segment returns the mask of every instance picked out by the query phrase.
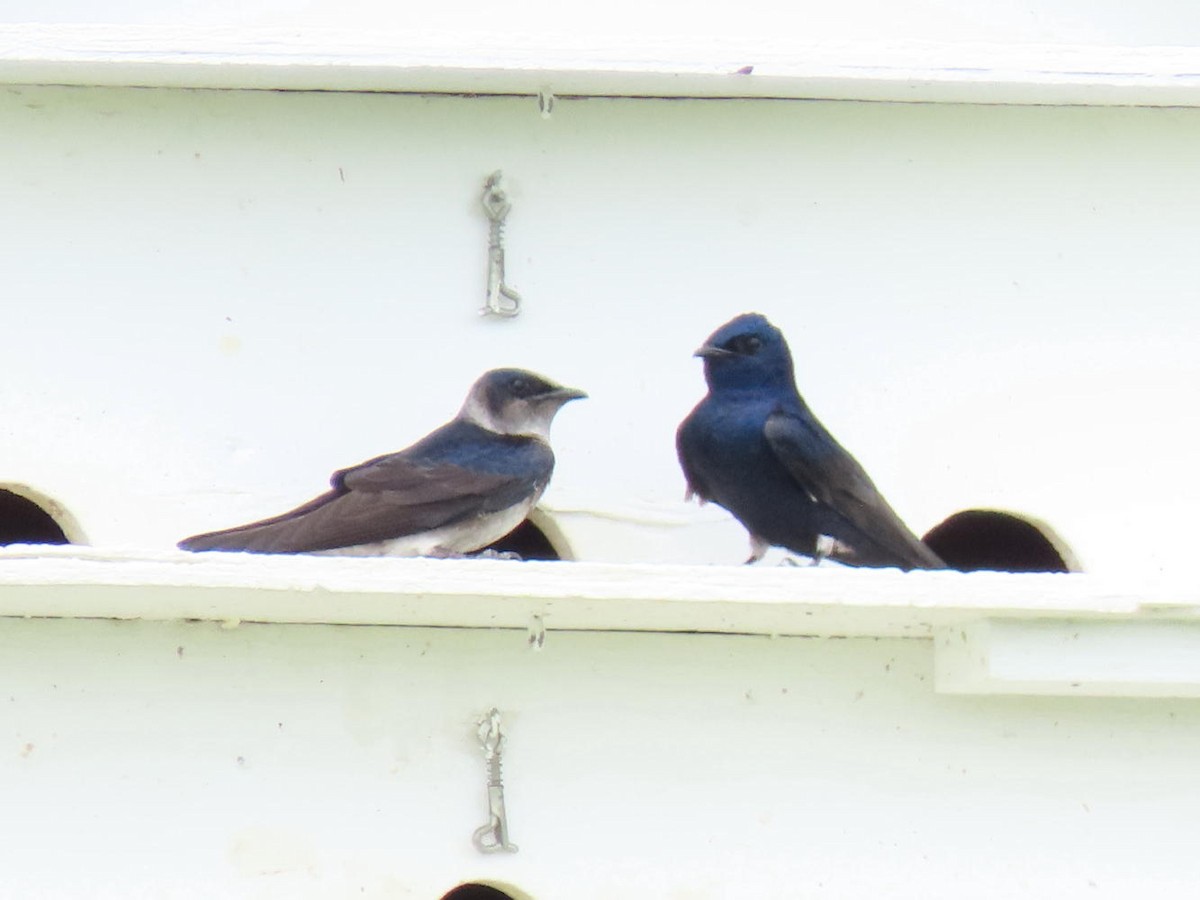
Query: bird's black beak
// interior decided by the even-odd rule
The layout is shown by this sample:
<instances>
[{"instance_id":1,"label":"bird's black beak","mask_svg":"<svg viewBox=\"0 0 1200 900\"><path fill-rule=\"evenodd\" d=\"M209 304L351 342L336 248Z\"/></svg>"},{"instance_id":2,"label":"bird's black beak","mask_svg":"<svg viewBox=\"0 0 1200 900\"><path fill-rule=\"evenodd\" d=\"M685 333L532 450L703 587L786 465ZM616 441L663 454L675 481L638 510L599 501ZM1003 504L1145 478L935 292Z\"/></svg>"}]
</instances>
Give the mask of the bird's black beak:
<instances>
[{"instance_id":1,"label":"bird's black beak","mask_svg":"<svg viewBox=\"0 0 1200 900\"><path fill-rule=\"evenodd\" d=\"M735 355L732 351L710 344L704 344L694 352L693 356L708 359L715 359L724 358Z\"/></svg>"},{"instance_id":2,"label":"bird's black beak","mask_svg":"<svg viewBox=\"0 0 1200 900\"><path fill-rule=\"evenodd\" d=\"M588 398L588 394L581 390L565 387L559 387L539 395L541 400L554 400L562 404L578 399L584 399Z\"/></svg>"}]
</instances>

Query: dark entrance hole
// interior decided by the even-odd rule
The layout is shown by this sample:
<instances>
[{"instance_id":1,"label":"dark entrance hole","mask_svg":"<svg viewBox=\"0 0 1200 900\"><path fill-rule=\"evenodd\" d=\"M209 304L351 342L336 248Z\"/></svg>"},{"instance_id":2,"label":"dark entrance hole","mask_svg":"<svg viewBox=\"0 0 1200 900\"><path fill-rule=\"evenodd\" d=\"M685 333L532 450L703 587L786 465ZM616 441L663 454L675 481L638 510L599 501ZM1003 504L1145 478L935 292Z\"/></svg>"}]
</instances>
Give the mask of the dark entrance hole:
<instances>
[{"instance_id":1,"label":"dark entrance hole","mask_svg":"<svg viewBox=\"0 0 1200 900\"><path fill-rule=\"evenodd\" d=\"M1047 525L1009 513L991 510L966 510L952 515L927 533L922 540L953 569L966 572L987 570L1009 572L1059 572L1080 571L1069 549Z\"/></svg>"},{"instance_id":2,"label":"dark entrance hole","mask_svg":"<svg viewBox=\"0 0 1200 900\"><path fill-rule=\"evenodd\" d=\"M511 896L503 891L486 885L473 883L462 885L452 890L443 896L440 900L514 900Z\"/></svg>"},{"instance_id":3,"label":"dark entrance hole","mask_svg":"<svg viewBox=\"0 0 1200 900\"><path fill-rule=\"evenodd\" d=\"M523 560L559 560L561 556L542 530L527 518L511 532L486 548L494 551L515 553Z\"/></svg>"},{"instance_id":4,"label":"dark entrance hole","mask_svg":"<svg viewBox=\"0 0 1200 900\"><path fill-rule=\"evenodd\" d=\"M69 540L55 520L34 501L10 491L0 489L0 545L19 544L68 544Z\"/></svg>"}]
</instances>

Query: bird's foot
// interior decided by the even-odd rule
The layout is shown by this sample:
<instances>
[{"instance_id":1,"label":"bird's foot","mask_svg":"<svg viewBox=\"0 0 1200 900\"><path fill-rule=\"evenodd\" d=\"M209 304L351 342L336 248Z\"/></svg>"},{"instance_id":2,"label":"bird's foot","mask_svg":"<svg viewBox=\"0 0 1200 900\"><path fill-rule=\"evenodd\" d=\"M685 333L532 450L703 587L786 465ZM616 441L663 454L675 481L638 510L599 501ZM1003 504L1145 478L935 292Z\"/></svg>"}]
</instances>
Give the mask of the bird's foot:
<instances>
[{"instance_id":1,"label":"bird's foot","mask_svg":"<svg viewBox=\"0 0 1200 900\"><path fill-rule=\"evenodd\" d=\"M779 560L777 566L794 567L805 567L809 568L818 566L825 560L831 558L826 555L815 555L810 557L800 556L786 556Z\"/></svg>"},{"instance_id":2,"label":"bird's foot","mask_svg":"<svg viewBox=\"0 0 1200 900\"><path fill-rule=\"evenodd\" d=\"M815 552L811 559L811 566L815 567L820 565L822 561L829 557L833 552L837 546L837 541L833 538L827 535L818 535L815 544Z\"/></svg>"},{"instance_id":3,"label":"bird's foot","mask_svg":"<svg viewBox=\"0 0 1200 900\"><path fill-rule=\"evenodd\" d=\"M770 547L770 543L758 536L750 534L751 556L742 564L749 565L756 563L762 559Z\"/></svg>"},{"instance_id":4,"label":"bird's foot","mask_svg":"<svg viewBox=\"0 0 1200 900\"><path fill-rule=\"evenodd\" d=\"M421 555L427 558L438 559L461 559L465 557L465 554L453 551L440 546L436 546Z\"/></svg>"},{"instance_id":5,"label":"bird's foot","mask_svg":"<svg viewBox=\"0 0 1200 900\"><path fill-rule=\"evenodd\" d=\"M502 551L489 548L486 548L473 554L469 554L467 558L484 559L492 559L524 561L524 558L519 554L512 551Z\"/></svg>"},{"instance_id":6,"label":"bird's foot","mask_svg":"<svg viewBox=\"0 0 1200 900\"><path fill-rule=\"evenodd\" d=\"M489 548L470 553L463 553L449 550L439 547L435 547L426 554L427 558L444 559L495 559L523 561L523 557L513 551L502 551Z\"/></svg>"}]
</instances>

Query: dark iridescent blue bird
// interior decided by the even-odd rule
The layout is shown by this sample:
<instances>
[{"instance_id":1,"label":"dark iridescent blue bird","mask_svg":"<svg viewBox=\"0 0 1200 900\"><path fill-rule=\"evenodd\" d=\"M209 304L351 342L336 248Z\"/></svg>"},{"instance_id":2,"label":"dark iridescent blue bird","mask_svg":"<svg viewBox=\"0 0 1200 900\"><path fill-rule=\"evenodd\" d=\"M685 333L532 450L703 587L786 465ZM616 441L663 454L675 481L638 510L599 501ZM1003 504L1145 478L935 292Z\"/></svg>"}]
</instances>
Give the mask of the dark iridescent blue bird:
<instances>
[{"instance_id":1,"label":"dark iridescent blue bird","mask_svg":"<svg viewBox=\"0 0 1200 900\"><path fill-rule=\"evenodd\" d=\"M487 372L474 383L458 416L410 447L334 473L330 491L282 515L230 529L190 537L179 543L181 549L196 551L212 550L263 553L326 553L342 555L450 556L475 552L499 540L525 519L549 482L555 463L548 436L553 417L566 402L587 396L584 392L561 386L531 372L518 369L498 369Z\"/></svg>"},{"instance_id":2,"label":"dark iridescent blue bird","mask_svg":"<svg viewBox=\"0 0 1200 900\"><path fill-rule=\"evenodd\" d=\"M688 484L688 496L714 502L731 512L749 530L752 550L750 562L760 559L770 545L779 546L818 560L826 554L849 565L917 569L945 568L945 564L907 528L884 499L860 464L833 438L807 406L796 388L791 355L782 333L760 314L743 314L716 330L695 354L702 358L709 392L677 429L677 452Z\"/></svg>"}]
</instances>

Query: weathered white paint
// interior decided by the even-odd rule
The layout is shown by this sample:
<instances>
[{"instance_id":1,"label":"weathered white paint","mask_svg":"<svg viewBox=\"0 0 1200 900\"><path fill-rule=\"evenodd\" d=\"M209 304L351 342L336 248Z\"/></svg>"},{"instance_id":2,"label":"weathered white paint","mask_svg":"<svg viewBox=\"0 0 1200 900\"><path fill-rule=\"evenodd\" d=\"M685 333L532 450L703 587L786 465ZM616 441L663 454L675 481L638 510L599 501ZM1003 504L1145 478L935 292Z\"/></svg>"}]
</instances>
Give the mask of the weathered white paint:
<instances>
[{"instance_id":1,"label":"weathered white paint","mask_svg":"<svg viewBox=\"0 0 1200 900\"><path fill-rule=\"evenodd\" d=\"M593 27L576 31L546 31L544 22L530 22L523 31L508 17L499 29L467 28L411 30L349 27L342 15L337 27L298 28L294 20L278 27L223 24L102 23L80 24L0 24L0 80L7 83L493 94L826 99L914 102L1200 106L1200 21L1190 45L1175 30L1158 38L1162 45L1149 47L1125 34L1122 41L1078 44L1079 32L1054 41L1044 37L1002 42L994 32L967 42L934 29L905 38L896 29L865 40L859 19L855 33L823 36L808 27L792 32L775 27L750 35L724 29L713 34L680 32L679 23L696 18L693 5L660 34L648 27L641 9L634 29L597 34ZM905 10L902 4L883 4L893 11Z\"/></svg>"},{"instance_id":2,"label":"weathered white paint","mask_svg":"<svg viewBox=\"0 0 1200 900\"><path fill-rule=\"evenodd\" d=\"M1040 108L749 101L559 100L546 119L531 98L10 87L0 95L0 168L9 226L0 249L8 298L0 481L22 483L63 503L96 545L164 549L185 535L273 514L320 492L330 471L409 443L454 414L468 385L488 366L520 364L592 393L560 415L553 432L559 465L544 502L580 560L739 563L747 553L744 531L719 510L684 506L672 432L704 390L693 348L720 322L748 308L768 313L790 335L802 390L825 423L856 454L904 518L920 532L964 507L1007 508L1045 519L1096 573L1136 576L1189 565L1200 480L1194 463L1200 383L1193 216L1200 203L1200 112L1183 109ZM481 320L487 225L478 204L484 176L501 167L513 202L508 229L508 275L526 298L526 312L514 321Z\"/></svg>"},{"instance_id":3,"label":"weathered white paint","mask_svg":"<svg viewBox=\"0 0 1200 900\"><path fill-rule=\"evenodd\" d=\"M10 822L4 891L17 897L437 898L460 881L492 879L514 885L534 898L646 896L962 898L1138 896L1189 897L1200 875L1189 789L1200 744L1200 715L1193 701L945 696L934 693L930 642L898 639L825 639L551 632L542 652L530 652L521 633L483 630L192 623L2 619L0 625L5 712L0 728L0 767ZM492 705L501 710L506 731L505 784L515 855L481 856L470 845L471 832L486 820L484 769L473 722Z\"/></svg>"},{"instance_id":4,"label":"weathered white paint","mask_svg":"<svg viewBox=\"0 0 1200 900\"><path fill-rule=\"evenodd\" d=\"M0 548L0 617L82 618L492 628L526 632L698 632L776 636L936 638L939 689L955 693L1052 693L1124 696L1200 696L1200 667L1195 664L1200 592L1189 579L1116 581L1095 576L928 573L788 567L757 568L569 563L515 563L493 560L371 559L168 553L152 556L63 548Z\"/></svg>"},{"instance_id":5,"label":"weathered white paint","mask_svg":"<svg viewBox=\"0 0 1200 900\"><path fill-rule=\"evenodd\" d=\"M532 99L15 87L28 81L194 86L697 94L1021 102L1195 103L1194 53L1104 45L1200 42L1192 5L1094 11L1065 0L1036 7L859 4L693 9L612 6L609 21L693 32L651 53L652 40L574 47L441 44L388 46L377 4L196 3L177 30L156 27L160 6L59 4L46 15L107 25L0 27L0 197L9 223L0 250L7 299L0 480L58 500L100 550L0 550L0 769L10 822L3 892L39 897L437 897L464 880L511 885L513 897L835 897L1192 896L1199 876L1188 790L1200 744L1200 707L1162 695L1197 694L1191 548L1197 391L1194 219L1200 112L1161 110L559 99L547 118ZM744 536L720 511L682 507L670 435L702 389L691 350L721 320L750 307L769 313L790 334L807 398L919 530L966 506L1008 507L1046 519L1098 575L1027 577L670 565L741 560ZM318 492L329 471L409 442L446 418L481 369L520 363L592 392L555 426L560 465L542 511L582 563L273 558L166 552L184 534L269 514ZM476 204L483 177L502 166L513 201L508 262L527 309L516 322L480 321L486 227ZM469 844L487 811L475 719L494 705L504 713L509 820L519 855L482 857ZM736 35L787 32L789 24L812 40L744 59ZM536 5L504 11L508 29L547 19ZM350 29L341 43L306 31L333 18ZM704 32L730 37L729 54L705 58ZM1091 42L1077 51L1028 47L1043 40ZM530 626L547 633L541 652L528 650Z\"/></svg>"},{"instance_id":6,"label":"weathered white paint","mask_svg":"<svg viewBox=\"0 0 1200 900\"><path fill-rule=\"evenodd\" d=\"M344 558L226 553L120 553L83 547L0 547L0 616L111 617L119 618L241 620L292 623L418 625L526 629L536 615L551 630L701 631L737 634L823 636L932 636L936 630L996 617L1029 620L1194 621L1200 608L1200 592L1189 578L1112 579L1089 575L1028 575L845 569L837 567L714 567L444 559Z\"/></svg>"},{"instance_id":7,"label":"weathered white paint","mask_svg":"<svg viewBox=\"0 0 1200 900\"><path fill-rule=\"evenodd\" d=\"M1200 626L1178 622L1014 621L980 620L970 624L939 629L936 640L937 690L953 693L1005 693L1104 696L1200 697Z\"/></svg>"}]
</instances>

